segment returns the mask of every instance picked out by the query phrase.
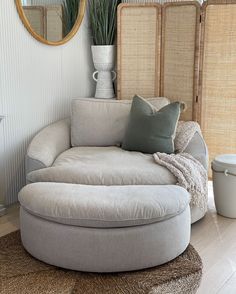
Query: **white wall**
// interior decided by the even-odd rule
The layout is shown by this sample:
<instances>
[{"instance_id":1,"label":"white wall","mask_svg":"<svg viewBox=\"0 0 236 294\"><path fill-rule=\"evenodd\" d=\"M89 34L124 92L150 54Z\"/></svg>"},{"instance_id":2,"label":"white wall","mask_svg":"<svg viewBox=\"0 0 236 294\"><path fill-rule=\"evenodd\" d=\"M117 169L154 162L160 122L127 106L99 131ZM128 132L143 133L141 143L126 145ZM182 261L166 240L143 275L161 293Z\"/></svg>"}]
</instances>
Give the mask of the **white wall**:
<instances>
[{"instance_id":1,"label":"white wall","mask_svg":"<svg viewBox=\"0 0 236 294\"><path fill-rule=\"evenodd\" d=\"M44 126L52 122L69 115L70 103L71 99L75 97L85 97L92 96L94 86L92 82L91 75L93 68L91 60L90 40L87 21L86 18L81 28L75 37L65 45L57 47L49 46L42 44L37 41L26 31L19 18L15 7L14 0L0 0L0 115L5 115L6 117L0 125L0 199L4 198L7 205L17 200L17 194L19 190L25 182L24 178L24 157L28 143L35 133Z\"/></svg>"}]
</instances>

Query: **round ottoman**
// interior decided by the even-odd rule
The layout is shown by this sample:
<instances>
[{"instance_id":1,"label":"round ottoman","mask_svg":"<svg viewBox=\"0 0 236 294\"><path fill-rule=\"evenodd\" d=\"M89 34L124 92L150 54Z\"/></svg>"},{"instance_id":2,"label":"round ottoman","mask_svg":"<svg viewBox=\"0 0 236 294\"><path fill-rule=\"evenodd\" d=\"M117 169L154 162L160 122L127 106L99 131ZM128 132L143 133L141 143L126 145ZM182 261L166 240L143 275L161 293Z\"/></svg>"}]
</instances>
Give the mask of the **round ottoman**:
<instances>
[{"instance_id":1,"label":"round ottoman","mask_svg":"<svg viewBox=\"0 0 236 294\"><path fill-rule=\"evenodd\" d=\"M24 187L19 194L19 200L21 204L20 218L22 243L27 251L36 258L47 263L72 270L95 272L115 272L137 270L155 266L168 262L184 252L190 242L190 229L191 223L189 203L190 197L186 190L177 186L91 186L56 183L35 183Z\"/></svg>"},{"instance_id":2,"label":"round ottoman","mask_svg":"<svg viewBox=\"0 0 236 294\"><path fill-rule=\"evenodd\" d=\"M216 157L212 163L213 177L213 186L215 203L217 212L221 215L227 217L232 218L236 218L236 154L226 154L224 155L220 155Z\"/></svg>"}]
</instances>

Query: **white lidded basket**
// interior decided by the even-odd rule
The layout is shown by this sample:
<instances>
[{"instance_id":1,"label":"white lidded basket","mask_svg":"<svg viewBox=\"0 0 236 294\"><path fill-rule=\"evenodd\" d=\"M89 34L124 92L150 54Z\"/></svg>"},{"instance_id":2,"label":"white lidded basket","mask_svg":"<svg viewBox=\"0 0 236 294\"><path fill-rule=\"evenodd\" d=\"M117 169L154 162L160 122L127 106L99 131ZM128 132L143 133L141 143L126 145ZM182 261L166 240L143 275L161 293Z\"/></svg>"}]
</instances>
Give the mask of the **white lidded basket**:
<instances>
[{"instance_id":1,"label":"white lidded basket","mask_svg":"<svg viewBox=\"0 0 236 294\"><path fill-rule=\"evenodd\" d=\"M215 158L212 163L213 177L213 184L215 203L217 212L221 215L227 217L232 218L236 218L236 154L226 154L224 155L220 155Z\"/></svg>"}]
</instances>

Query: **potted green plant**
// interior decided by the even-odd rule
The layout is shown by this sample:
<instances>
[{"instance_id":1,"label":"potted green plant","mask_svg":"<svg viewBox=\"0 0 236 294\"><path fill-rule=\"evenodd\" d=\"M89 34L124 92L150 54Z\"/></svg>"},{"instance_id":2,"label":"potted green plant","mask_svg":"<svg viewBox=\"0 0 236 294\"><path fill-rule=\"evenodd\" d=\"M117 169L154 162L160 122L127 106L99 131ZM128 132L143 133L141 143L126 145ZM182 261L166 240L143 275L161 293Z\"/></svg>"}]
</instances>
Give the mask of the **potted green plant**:
<instances>
[{"instance_id":1,"label":"potted green plant","mask_svg":"<svg viewBox=\"0 0 236 294\"><path fill-rule=\"evenodd\" d=\"M93 44L92 49L92 53L94 65L97 71L94 72L93 77L97 84L95 96L97 98L115 98L113 83L116 78L116 74L113 70L115 66L116 47L114 45L116 37L117 19L117 7L120 2L119 0L89 0L89 10L91 29L94 46Z\"/></svg>"}]
</instances>

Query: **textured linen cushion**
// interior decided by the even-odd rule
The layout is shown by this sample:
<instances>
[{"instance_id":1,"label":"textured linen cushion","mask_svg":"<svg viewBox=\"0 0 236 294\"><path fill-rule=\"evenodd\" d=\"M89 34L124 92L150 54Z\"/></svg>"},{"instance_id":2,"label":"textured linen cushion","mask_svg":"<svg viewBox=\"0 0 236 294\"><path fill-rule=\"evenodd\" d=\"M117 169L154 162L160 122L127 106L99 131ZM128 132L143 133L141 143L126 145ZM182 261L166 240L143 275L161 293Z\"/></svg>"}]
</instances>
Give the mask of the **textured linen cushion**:
<instances>
[{"instance_id":1,"label":"textured linen cushion","mask_svg":"<svg viewBox=\"0 0 236 294\"><path fill-rule=\"evenodd\" d=\"M174 146L174 139L176 131L178 121L180 116L182 105L180 102L175 102L168 105L159 110L159 111L155 108L148 101L136 95L133 99L129 120L122 146L123 149L133 151L138 151L151 154L155 153L155 152L172 153L175 151Z\"/></svg>"},{"instance_id":2,"label":"textured linen cushion","mask_svg":"<svg viewBox=\"0 0 236 294\"><path fill-rule=\"evenodd\" d=\"M71 127L71 140L72 146L120 146L123 140L128 121L132 100L121 100L101 99L81 98L79 99L74 99L72 102ZM158 109L159 109L170 103L168 99L160 97L156 98L151 98L147 100Z\"/></svg>"},{"instance_id":3,"label":"textured linen cushion","mask_svg":"<svg viewBox=\"0 0 236 294\"><path fill-rule=\"evenodd\" d=\"M121 148L113 146L114 147L74 147L64 152L57 158L52 167L46 168L32 172L27 175L27 180L30 182L60 182L91 185L167 185L176 184L176 178L166 168L156 164L152 155L145 154L138 152L131 152L123 150Z\"/></svg>"},{"instance_id":4,"label":"textured linen cushion","mask_svg":"<svg viewBox=\"0 0 236 294\"><path fill-rule=\"evenodd\" d=\"M175 186L92 186L50 183L37 183L26 186L20 193L19 200L24 209L34 215L56 222L64 224L86 227L110 227L126 227L153 223L165 220L180 214L187 208L190 198L188 192L183 188Z\"/></svg>"}]
</instances>

